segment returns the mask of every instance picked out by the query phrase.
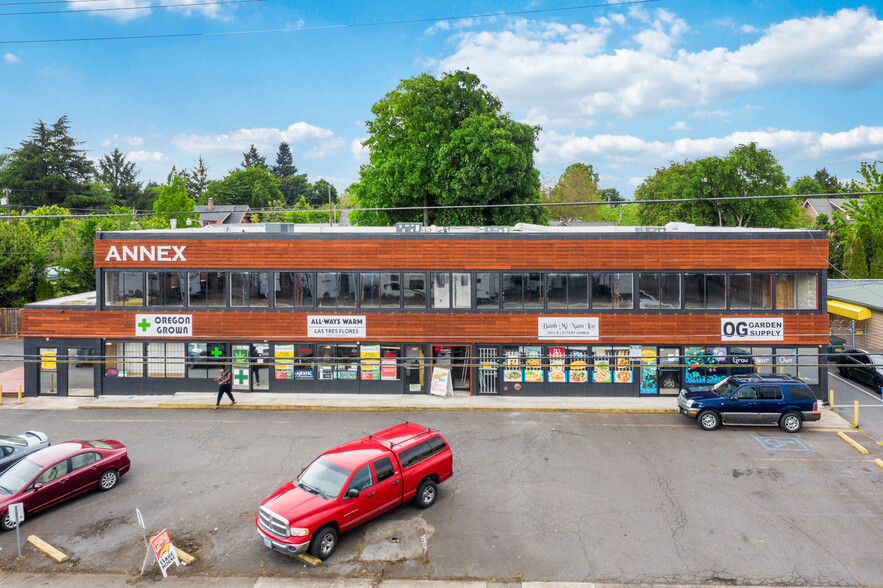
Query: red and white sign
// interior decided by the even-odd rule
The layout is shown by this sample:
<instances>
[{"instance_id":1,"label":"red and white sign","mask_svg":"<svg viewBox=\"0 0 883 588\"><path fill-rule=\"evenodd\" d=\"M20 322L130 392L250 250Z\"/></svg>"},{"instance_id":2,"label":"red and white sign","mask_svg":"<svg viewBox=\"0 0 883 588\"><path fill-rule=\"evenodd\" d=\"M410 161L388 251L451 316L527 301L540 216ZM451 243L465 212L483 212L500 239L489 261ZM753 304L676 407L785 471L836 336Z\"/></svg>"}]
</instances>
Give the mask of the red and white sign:
<instances>
[{"instance_id":1,"label":"red and white sign","mask_svg":"<svg viewBox=\"0 0 883 588\"><path fill-rule=\"evenodd\" d=\"M181 565L167 530L165 529L149 541L151 545L163 575L163 577L167 577L166 571L172 564Z\"/></svg>"}]
</instances>

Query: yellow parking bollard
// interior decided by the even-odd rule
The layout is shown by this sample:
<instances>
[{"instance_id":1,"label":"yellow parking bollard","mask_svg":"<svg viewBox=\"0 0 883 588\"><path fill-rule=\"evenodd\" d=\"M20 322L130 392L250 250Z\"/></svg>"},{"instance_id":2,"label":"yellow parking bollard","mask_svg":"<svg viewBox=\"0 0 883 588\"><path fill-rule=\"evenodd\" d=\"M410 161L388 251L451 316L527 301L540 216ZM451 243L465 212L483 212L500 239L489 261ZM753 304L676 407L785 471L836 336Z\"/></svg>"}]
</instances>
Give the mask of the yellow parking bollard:
<instances>
[{"instance_id":1,"label":"yellow parking bollard","mask_svg":"<svg viewBox=\"0 0 883 588\"><path fill-rule=\"evenodd\" d=\"M2 404L2 385L0 385L0 404Z\"/></svg>"},{"instance_id":2,"label":"yellow parking bollard","mask_svg":"<svg viewBox=\"0 0 883 588\"><path fill-rule=\"evenodd\" d=\"M834 405L834 390L830 388L829 393L829 408L833 409Z\"/></svg>"},{"instance_id":3,"label":"yellow parking bollard","mask_svg":"<svg viewBox=\"0 0 883 588\"><path fill-rule=\"evenodd\" d=\"M859 403L856 399L856 401L854 401L854 425L858 427L859 411Z\"/></svg>"},{"instance_id":4,"label":"yellow parking bollard","mask_svg":"<svg viewBox=\"0 0 883 588\"><path fill-rule=\"evenodd\" d=\"M22 387L23 386L19 385L18 394L18 404L22 404Z\"/></svg>"}]
</instances>

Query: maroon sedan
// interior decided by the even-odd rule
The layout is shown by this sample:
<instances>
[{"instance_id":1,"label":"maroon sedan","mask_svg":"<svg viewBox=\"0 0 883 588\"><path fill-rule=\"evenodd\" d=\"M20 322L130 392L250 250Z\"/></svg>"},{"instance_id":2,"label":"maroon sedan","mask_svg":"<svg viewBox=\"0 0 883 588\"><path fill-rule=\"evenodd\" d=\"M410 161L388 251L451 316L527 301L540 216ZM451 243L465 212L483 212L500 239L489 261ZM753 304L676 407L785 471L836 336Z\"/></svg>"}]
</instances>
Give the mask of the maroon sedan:
<instances>
[{"instance_id":1,"label":"maroon sedan","mask_svg":"<svg viewBox=\"0 0 883 588\"><path fill-rule=\"evenodd\" d=\"M70 441L45 448L29 455L5 471L0 476L0 526L5 531L15 528L9 516L9 504L23 503L26 517L96 488L102 491L110 490L131 467L125 446L117 441L105 439L94 441Z\"/></svg>"}]
</instances>

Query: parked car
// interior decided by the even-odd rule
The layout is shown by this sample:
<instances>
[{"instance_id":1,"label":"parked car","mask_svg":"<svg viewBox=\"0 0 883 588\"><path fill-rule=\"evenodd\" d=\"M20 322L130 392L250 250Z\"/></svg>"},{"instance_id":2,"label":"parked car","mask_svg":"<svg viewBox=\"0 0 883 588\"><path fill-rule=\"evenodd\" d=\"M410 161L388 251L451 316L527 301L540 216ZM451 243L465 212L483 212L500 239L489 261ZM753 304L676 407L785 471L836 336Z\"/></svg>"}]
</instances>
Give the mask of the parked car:
<instances>
[{"instance_id":1,"label":"parked car","mask_svg":"<svg viewBox=\"0 0 883 588\"><path fill-rule=\"evenodd\" d=\"M300 473L296 479L278 489L261 503L255 523L265 545L281 553L295 555L307 552L323 561L331 556L336 547L339 535L411 499L421 508L431 507L438 495L438 485L452 476L452 452L443 437L431 428L405 422L323 453Z\"/></svg>"},{"instance_id":2,"label":"parked car","mask_svg":"<svg viewBox=\"0 0 883 588\"><path fill-rule=\"evenodd\" d=\"M43 448L48 447L50 443L47 435L41 432L35 431L29 431L17 436L0 436L0 473L24 457Z\"/></svg>"},{"instance_id":3,"label":"parked car","mask_svg":"<svg viewBox=\"0 0 883 588\"><path fill-rule=\"evenodd\" d=\"M847 349L836 356L836 361L840 375L850 378L870 386L878 393L883 393L883 354L875 354L859 349Z\"/></svg>"},{"instance_id":4,"label":"parked car","mask_svg":"<svg viewBox=\"0 0 883 588\"><path fill-rule=\"evenodd\" d=\"M714 430L722 424L780 426L785 432L796 433L801 429L804 421L818 421L821 417L817 399L810 388L801 379L781 374L749 374L729 377L711 387L701 386L682 389L678 397L678 408L680 413L696 420L700 427L706 430Z\"/></svg>"},{"instance_id":5,"label":"parked car","mask_svg":"<svg viewBox=\"0 0 883 588\"><path fill-rule=\"evenodd\" d=\"M44 448L25 457L0 475L0 529L9 530L15 528L9 516L9 504L22 502L26 517L94 489L105 491L112 489L118 481L130 468L130 463L125 445L113 440L104 439L92 441L71 441Z\"/></svg>"}]
</instances>

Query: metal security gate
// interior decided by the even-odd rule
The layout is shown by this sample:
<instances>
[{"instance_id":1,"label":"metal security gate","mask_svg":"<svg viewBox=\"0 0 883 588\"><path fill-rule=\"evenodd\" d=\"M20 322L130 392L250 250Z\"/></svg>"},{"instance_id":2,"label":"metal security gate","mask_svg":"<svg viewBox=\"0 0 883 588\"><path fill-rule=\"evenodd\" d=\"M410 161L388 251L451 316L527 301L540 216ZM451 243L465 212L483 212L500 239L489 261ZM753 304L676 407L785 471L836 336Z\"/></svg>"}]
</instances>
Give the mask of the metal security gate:
<instances>
[{"instance_id":1,"label":"metal security gate","mask_svg":"<svg viewBox=\"0 0 883 588\"><path fill-rule=\"evenodd\" d=\"M479 394L498 394L498 382L499 366L498 362L499 352L497 348L478 348L479 356L479 364L478 368L479 378Z\"/></svg>"}]
</instances>

